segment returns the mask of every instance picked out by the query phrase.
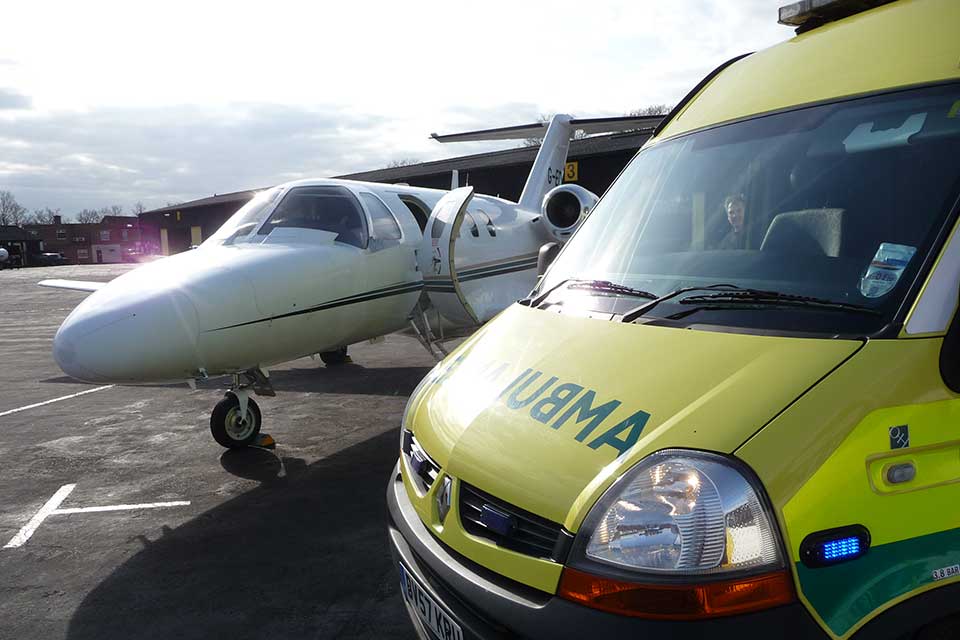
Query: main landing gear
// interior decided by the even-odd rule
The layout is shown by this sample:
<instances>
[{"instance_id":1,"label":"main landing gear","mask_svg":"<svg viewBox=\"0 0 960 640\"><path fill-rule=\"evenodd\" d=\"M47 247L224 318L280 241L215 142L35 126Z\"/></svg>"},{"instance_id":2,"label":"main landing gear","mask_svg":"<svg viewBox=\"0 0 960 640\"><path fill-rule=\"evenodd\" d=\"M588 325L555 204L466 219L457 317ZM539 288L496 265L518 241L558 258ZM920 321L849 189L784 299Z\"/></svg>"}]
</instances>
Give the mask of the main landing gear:
<instances>
[{"instance_id":1,"label":"main landing gear","mask_svg":"<svg viewBox=\"0 0 960 640\"><path fill-rule=\"evenodd\" d=\"M266 374L258 368L233 375L233 383L223 399L214 407L210 421L211 434L218 444L227 448L237 448L249 446L258 442L262 421L262 414L257 404L250 396L251 389L256 395L272 396L276 395Z\"/></svg>"},{"instance_id":2,"label":"main landing gear","mask_svg":"<svg viewBox=\"0 0 960 640\"><path fill-rule=\"evenodd\" d=\"M335 350L326 352L319 353L319 356L322 362L327 366L337 366L351 362L351 360L347 353L347 347L343 346Z\"/></svg>"}]
</instances>

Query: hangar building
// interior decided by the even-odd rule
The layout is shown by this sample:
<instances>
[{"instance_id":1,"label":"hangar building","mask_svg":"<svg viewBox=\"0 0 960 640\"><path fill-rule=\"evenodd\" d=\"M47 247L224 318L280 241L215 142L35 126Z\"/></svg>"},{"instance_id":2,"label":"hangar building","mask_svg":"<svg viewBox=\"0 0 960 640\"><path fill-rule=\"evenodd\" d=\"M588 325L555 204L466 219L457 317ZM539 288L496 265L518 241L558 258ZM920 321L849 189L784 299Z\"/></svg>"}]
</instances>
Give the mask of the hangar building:
<instances>
[{"instance_id":1,"label":"hangar building","mask_svg":"<svg viewBox=\"0 0 960 640\"><path fill-rule=\"evenodd\" d=\"M518 148L344 175L336 177L372 182L399 183L431 188L450 189L455 179L460 186L473 185L479 193L495 195L514 201L518 199L540 146ZM213 195L214 196L145 212L139 215L145 241L152 240L164 255L181 252L209 237L238 209L251 199L258 189ZM651 134L650 130L630 132L593 136L571 141L564 181L575 183L601 195ZM147 234L155 234L155 238L148 238Z\"/></svg>"}]
</instances>

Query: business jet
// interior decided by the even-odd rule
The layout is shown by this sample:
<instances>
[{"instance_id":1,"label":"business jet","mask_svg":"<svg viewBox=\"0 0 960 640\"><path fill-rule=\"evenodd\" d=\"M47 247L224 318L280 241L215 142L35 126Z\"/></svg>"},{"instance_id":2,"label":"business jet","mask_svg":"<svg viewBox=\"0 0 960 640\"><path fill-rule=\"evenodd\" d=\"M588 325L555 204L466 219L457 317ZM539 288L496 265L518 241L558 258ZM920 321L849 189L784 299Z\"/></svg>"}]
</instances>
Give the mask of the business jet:
<instances>
[{"instance_id":1,"label":"business jet","mask_svg":"<svg viewBox=\"0 0 960 640\"><path fill-rule=\"evenodd\" d=\"M258 438L263 414L251 395L275 396L268 367L308 355L318 355L328 366L345 362L349 345L408 328L432 354L443 350L442 341L452 333L473 329L534 288L539 251L545 243L566 241L596 203L597 196L576 185L562 183L569 142L575 130L594 132L652 127L660 118L575 119L560 114L541 124L432 137L441 142L525 138L538 134L545 136L518 203L475 193L469 185L448 191L337 179L299 180L261 191L197 249L146 264L107 283L45 279L42 286L91 292L63 321L54 339L53 356L64 373L94 383L139 384L186 382L192 387L211 376L232 376L229 389L211 413L210 428L215 441L227 448L247 446Z\"/></svg>"}]
</instances>

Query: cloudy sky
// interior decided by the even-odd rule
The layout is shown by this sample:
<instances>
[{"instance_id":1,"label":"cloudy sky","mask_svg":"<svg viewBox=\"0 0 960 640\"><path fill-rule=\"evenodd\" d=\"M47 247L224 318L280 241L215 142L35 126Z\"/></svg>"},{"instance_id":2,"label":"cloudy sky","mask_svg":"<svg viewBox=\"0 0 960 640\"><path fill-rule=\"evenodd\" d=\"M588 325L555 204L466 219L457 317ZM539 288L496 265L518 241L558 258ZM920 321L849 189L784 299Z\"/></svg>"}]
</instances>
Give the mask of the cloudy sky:
<instances>
[{"instance_id":1,"label":"cloudy sky","mask_svg":"<svg viewBox=\"0 0 960 640\"><path fill-rule=\"evenodd\" d=\"M28 209L51 206L70 214L82 208L143 202L148 208L310 176L328 176L383 167L398 159L426 160L489 150L476 144L438 145L427 135L531 122L543 113L566 112L582 117L618 115L649 104L676 102L712 68L734 55L766 47L793 36L791 30L776 23L778 0L653 0L531 2L491 0L474 3L425 0L402 2L343 1L334 3L168 1L157 3L89 1L56 3L22 2L4 5L5 31L0 43L0 190L9 190Z\"/></svg>"}]
</instances>

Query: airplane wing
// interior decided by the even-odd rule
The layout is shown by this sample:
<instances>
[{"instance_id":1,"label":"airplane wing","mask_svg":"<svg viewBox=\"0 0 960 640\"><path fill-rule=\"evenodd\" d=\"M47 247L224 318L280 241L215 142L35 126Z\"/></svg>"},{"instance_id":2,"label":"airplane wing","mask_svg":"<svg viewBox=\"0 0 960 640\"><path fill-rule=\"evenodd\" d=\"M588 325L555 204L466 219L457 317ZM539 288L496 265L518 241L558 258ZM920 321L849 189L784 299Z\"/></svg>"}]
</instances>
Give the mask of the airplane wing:
<instances>
[{"instance_id":1,"label":"airplane wing","mask_svg":"<svg viewBox=\"0 0 960 640\"><path fill-rule=\"evenodd\" d=\"M537 123L453 134L440 135L435 133L431 134L431 138L440 143L522 139L534 137L543 137L550 123L548 120ZM573 130L581 130L588 134L606 133L627 131L652 129L656 127L665 116L659 115L653 116L631 116L596 118L573 118L568 122Z\"/></svg>"},{"instance_id":2,"label":"airplane wing","mask_svg":"<svg viewBox=\"0 0 960 640\"><path fill-rule=\"evenodd\" d=\"M54 279L48 280L43 280L37 284L40 286L52 288L72 290L88 292L95 292L107 283L99 282L74 280Z\"/></svg>"}]
</instances>

